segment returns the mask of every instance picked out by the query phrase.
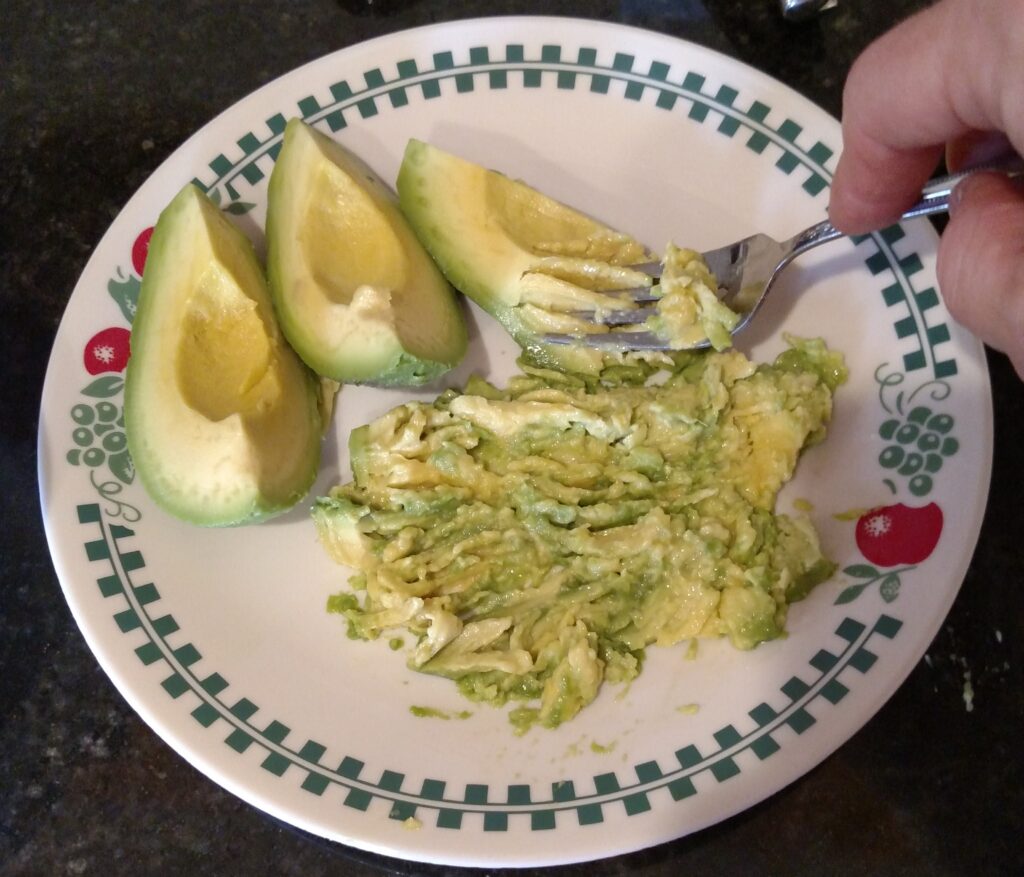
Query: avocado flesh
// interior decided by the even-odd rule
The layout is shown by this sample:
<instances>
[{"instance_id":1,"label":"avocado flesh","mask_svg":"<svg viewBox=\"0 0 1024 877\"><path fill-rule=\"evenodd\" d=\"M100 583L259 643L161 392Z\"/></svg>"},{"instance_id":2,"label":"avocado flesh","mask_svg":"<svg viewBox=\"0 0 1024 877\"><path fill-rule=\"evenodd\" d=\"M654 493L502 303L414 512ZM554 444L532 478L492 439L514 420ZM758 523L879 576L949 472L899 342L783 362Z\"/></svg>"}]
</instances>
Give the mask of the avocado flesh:
<instances>
[{"instance_id":1,"label":"avocado flesh","mask_svg":"<svg viewBox=\"0 0 1024 877\"><path fill-rule=\"evenodd\" d=\"M626 682L639 674L647 645L668 646L698 637L724 638L744 650L782 635L788 607L834 571L808 519L774 512L775 496L790 477L804 448L821 440L831 413L833 391L846 374L841 358L818 341L795 341L773 364L756 367L737 352L689 354L661 384L590 387L581 379L529 369L502 390L474 377L462 392L448 391L431 404L407 403L353 432L350 444L354 480L317 500L313 513L323 545L336 560L358 571L350 582L357 592L338 595L331 607L346 616L350 636L371 639L394 627L405 627L419 638L409 660L413 669L452 678L466 697L499 705L512 701L533 701L509 714L519 731L537 723L551 728L570 719L596 696L603 681Z\"/></svg>"},{"instance_id":2,"label":"avocado flesh","mask_svg":"<svg viewBox=\"0 0 1024 877\"><path fill-rule=\"evenodd\" d=\"M461 361L467 346L466 329L455 294L417 239L398 208L396 197L371 169L337 143L295 118L286 127L283 144L270 180L267 221L268 273L273 300L285 335L304 361L317 373L337 381L386 385L417 385L433 380Z\"/></svg>"},{"instance_id":3,"label":"avocado flesh","mask_svg":"<svg viewBox=\"0 0 1024 877\"><path fill-rule=\"evenodd\" d=\"M161 214L153 234L132 332L132 353L125 375L125 416L128 444L137 472L153 501L175 516L200 525L230 525L261 520L293 506L309 490L318 468L322 428L317 381L290 348L278 328L266 283L251 243L194 185L186 186Z\"/></svg>"},{"instance_id":4,"label":"avocado flesh","mask_svg":"<svg viewBox=\"0 0 1024 877\"><path fill-rule=\"evenodd\" d=\"M697 347L707 340L715 350L724 350L732 345L732 332L741 318L718 298L718 283L701 254L689 249L683 249L670 244L664 256L662 275L655 292L659 296L656 315L646 320L649 329L662 337L677 349Z\"/></svg>"},{"instance_id":5,"label":"avocado flesh","mask_svg":"<svg viewBox=\"0 0 1024 877\"><path fill-rule=\"evenodd\" d=\"M421 241L454 286L499 320L536 365L596 376L611 360L623 361L628 355L602 352L585 346L546 344L539 337L548 332L584 335L607 332L608 328L572 315L572 311L622 307L622 300L608 294L608 290L650 286L650 276L629 266L652 259L644 247L632 238L610 228L522 183L443 151L413 138L407 145L396 184L401 207Z\"/></svg>"}]
</instances>

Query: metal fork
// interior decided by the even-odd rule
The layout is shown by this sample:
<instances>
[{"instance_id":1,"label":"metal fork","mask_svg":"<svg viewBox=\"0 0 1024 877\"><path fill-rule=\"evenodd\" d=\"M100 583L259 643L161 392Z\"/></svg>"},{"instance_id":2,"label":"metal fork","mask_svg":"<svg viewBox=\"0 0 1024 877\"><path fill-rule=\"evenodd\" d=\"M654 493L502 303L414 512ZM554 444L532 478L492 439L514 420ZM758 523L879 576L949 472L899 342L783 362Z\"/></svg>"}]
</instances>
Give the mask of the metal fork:
<instances>
[{"instance_id":1,"label":"metal fork","mask_svg":"<svg viewBox=\"0 0 1024 877\"><path fill-rule=\"evenodd\" d=\"M735 334L750 324L783 270L797 257L810 249L845 236L826 219L781 242L761 233L701 254L719 283L718 298L742 316L731 332ZM638 329L648 318L657 315L657 287L639 287L634 289L608 291L623 298L630 309L609 309L599 311L574 311L573 316L607 326L623 327L606 333L570 334L549 333L543 336L544 341L559 344L580 343L597 348L621 350L673 350L671 343L653 332ZM920 200L899 218L905 220L947 212L953 190L967 176L982 171L1000 172L1012 177L1024 176L1024 159L1015 156L1006 160L991 163L933 180L922 189ZM657 262L634 266L651 275L655 281L660 278L660 267ZM710 341L704 340L688 349L704 349L710 346Z\"/></svg>"}]
</instances>

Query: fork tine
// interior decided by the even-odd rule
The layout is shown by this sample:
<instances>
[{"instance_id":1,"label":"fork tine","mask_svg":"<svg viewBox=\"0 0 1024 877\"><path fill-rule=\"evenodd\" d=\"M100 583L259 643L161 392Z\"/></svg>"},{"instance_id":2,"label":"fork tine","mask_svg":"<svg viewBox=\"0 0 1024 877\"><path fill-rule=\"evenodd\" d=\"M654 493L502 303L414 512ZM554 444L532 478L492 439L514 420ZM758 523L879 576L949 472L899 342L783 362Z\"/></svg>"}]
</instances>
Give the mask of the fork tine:
<instances>
[{"instance_id":1,"label":"fork tine","mask_svg":"<svg viewBox=\"0 0 1024 877\"><path fill-rule=\"evenodd\" d=\"M628 266L633 269L648 274L652 279L656 281L660 279L662 272L662 265L660 261L650 261L648 262L635 264Z\"/></svg>"},{"instance_id":2,"label":"fork tine","mask_svg":"<svg viewBox=\"0 0 1024 877\"><path fill-rule=\"evenodd\" d=\"M637 324L643 323L646 319L657 314L657 308L647 307L646 308L624 309L611 309L598 312L591 310L581 310L570 312L572 316L601 325L618 326Z\"/></svg>"},{"instance_id":3,"label":"fork tine","mask_svg":"<svg viewBox=\"0 0 1024 877\"><path fill-rule=\"evenodd\" d=\"M733 266L743 259L749 247L749 241L745 239L729 245L702 253L702 257L713 275L718 277L719 273L724 274L731 270Z\"/></svg>"},{"instance_id":4,"label":"fork tine","mask_svg":"<svg viewBox=\"0 0 1024 877\"><path fill-rule=\"evenodd\" d=\"M606 333L579 335L549 333L543 336L544 342L564 345L568 344L581 343L594 348L610 350L639 350L662 351L673 349L669 343L651 332L614 331Z\"/></svg>"},{"instance_id":5,"label":"fork tine","mask_svg":"<svg viewBox=\"0 0 1024 877\"><path fill-rule=\"evenodd\" d=\"M605 293L607 294L622 298L638 304L644 304L658 301L660 297L652 292L652 287L636 287L636 288L621 290L616 290L612 293Z\"/></svg>"},{"instance_id":6,"label":"fork tine","mask_svg":"<svg viewBox=\"0 0 1024 877\"><path fill-rule=\"evenodd\" d=\"M562 333L547 332L541 337L545 343L564 345L580 343L591 348L613 351L670 351L676 349L671 342L652 331L641 328L648 319L659 314L656 304L662 297L655 292L661 279L662 263L653 261L628 266L651 277L653 285L621 289L604 289L603 294L609 298L622 300L623 307L617 308L613 305L606 308L569 311L567 315L590 323L595 326L614 326L620 329L606 332ZM719 283L716 295L721 298L735 291L731 289L737 265L745 258L750 245L750 238L702 254ZM705 339L685 348L691 350L701 350L711 347L711 342ZM736 328L740 328L748 320L743 320Z\"/></svg>"}]
</instances>

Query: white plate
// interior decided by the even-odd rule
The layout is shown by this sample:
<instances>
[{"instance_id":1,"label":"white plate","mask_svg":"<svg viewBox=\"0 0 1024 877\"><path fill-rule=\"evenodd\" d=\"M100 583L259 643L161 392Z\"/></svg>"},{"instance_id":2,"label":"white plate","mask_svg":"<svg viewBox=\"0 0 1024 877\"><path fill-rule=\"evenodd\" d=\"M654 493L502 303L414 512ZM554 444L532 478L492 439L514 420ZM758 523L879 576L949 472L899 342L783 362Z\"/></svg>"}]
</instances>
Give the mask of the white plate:
<instances>
[{"instance_id":1,"label":"white plate","mask_svg":"<svg viewBox=\"0 0 1024 877\"><path fill-rule=\"evenodd\" d=\"M172 520L150 503L120 449L121 357L139 281L131 257L133 242L183 184L195 177L260 242L268 176L286 118L298 113L334 135L392 181L411 135L507 172L661 247L669 240L702 249L761 229L781 237L822 218L840 137L839 124L786 87L726 57L675 39L613 25L556 19L516 18L460 22L400 33L341 51L274 81L224 113L186 142L133 197L101 242L73 294L55 342L42 401L39 447L42 504L53 558L70 607L96 657L125 697L160 736L215 782L278 818L326 838L408 859L482 866L551 864L602 857L666 841L729 817L790 783L833 751L877 711L927 649L962 581L980 527L992 456L990 394L981 346L952 323L934 291L935 234L923 221L817 250L795 266L742 346L760 360L782 349L782 331L822 337L847 355L851 378L840 391L829 440L806 454L779 507L809 500L827 552L845 569L790 612L789 637L742 654L719 642L701 644L697 660L686 661L683 649L650 649L645 673L626 690L606 686L598 701L568 725L515 738L502 711L472 705L469 720L416 718L410 705L457 711L466 707L449 682L411 673L386 644L347 640L342 621L323 607L346 577L317 546L307 504L265 526L203 531ZM835 513L896 503L939 506L945 522L934 550L918 563L871 563L858 549L856 520ZM418 393L345 388L316 492L346 476L348 430L412 396L429 399L436 389ZM515 348L487 315L472 309L473 336L467 362L443 384L459 384L474 368L499 381L512 372ZM919 518L892 516L889 538L903 554L929 536ZM919 476L886 465L917 450L914 425L926 409Z\"/></svg>"}]
</instances>

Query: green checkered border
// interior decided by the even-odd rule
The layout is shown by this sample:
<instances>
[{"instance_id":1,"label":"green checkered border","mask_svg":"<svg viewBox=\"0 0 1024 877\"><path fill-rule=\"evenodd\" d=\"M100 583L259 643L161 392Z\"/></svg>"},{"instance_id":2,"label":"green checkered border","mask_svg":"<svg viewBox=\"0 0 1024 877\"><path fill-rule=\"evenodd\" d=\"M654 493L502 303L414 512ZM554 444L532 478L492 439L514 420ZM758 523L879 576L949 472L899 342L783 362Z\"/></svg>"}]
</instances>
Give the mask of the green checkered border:
<instances>
[{"instance_id":1,"label":"green checkered border","mask_svg":"<svg viewBox=\"0 0 1024 877\"><path fill-rule=\"evenodd\" d=\"M697 776L709 775L719 784L739 774L748 752L761 762L781 750L780 739L791 732L800 735L817 722L811 708L838 704L849 692L849 673L845 682L839 676L848 669L865 675L878 660L868 641L879 637L890 640L899 633L903 622L882 613L871 626L847 617L835 629L836 650L820 649L810 660L805 679L794 675L780 689L787 702L780 710L763 701L748 712L747 731L730 723L713 734L713 746L683 745L674 752L674 762L651 760L634 765L630 774L607 772L591 777L593 791L579 789L572 779L556 782L537 798L531 785L514 784L495 789L485 784L467 784L458 791L443 780L427 778L412 789L403 773L384 768L379 775L358 758L346 756L335 766L322 763L328 748L315 740L296 740L287 724L265 718L257 704L230 691L230 684L221 674L201 668L203 655L191 641L172 646L170 638L179 639L180 627L171 614L162 612L157 585L145 579L144 555L129 544L135 531L105 519L98 503L77 506L78 522L92 530L83 550L88 561L105 567L95 583L103 597L117 603L112 619L124 634L143 633L145 640L133 650L144 666L161 665L168 672L160 683L168 696L191 707L191 715L203 728L219 727L227 747L240 754L255 746L263 751L262 769L279 777L290 771L306 792L321 797L332 785L342 790L344 806L365 812L375 800L388 809L390 819L425 818L432 812L437 828L460 829L469 814L482 818L483 831L507 831L511 820L529 821L530 831L555 829L558 819L575 819L580 826L603 823L608 807L620 807L631 816L652 810L652 796L667 794L676 802L698 794Z\"/></svg>"},{"instance_id":2,"label":"green checkered border","mask_svg":"<svg viewBox=\"0 0 1024 877\"><path fill-rule=\"evenodd\" d=\"M805 147L802 126L791 118L771 121L771 108L757 99L744 105L736 88L723 84L711 90L704 75L691 71L674 76L671 65L656 60L640 71L635 56L620 52L603 64L596 48L579 48L571 60L560 45L543 45L529 57L524 44L505 44L503 58L494 58L488 45L461 50L458 59L453 51L434 52L430 69L421 69L415 60L399 61L391 71L379 67L363 72L361 84L352 79L340 79L319 95L309 95L297 101L297 115L334 133L380 114L382 106L396 111L410 104L410 94L417 92L426 100L437 99L454 87L456 94L472 92L481 87L497 92L517 86L532 90L553 85L560 90L583 89L639 102L650 89L656 106L665 111L682 110L698 124L714 124L724 137L743 137L746 148L774 158L774 166L785 175L802 175L801 189L814 197L828 186L832 176L826 165L833 157L833 149L817 140ZM905 232L898 224L879 232L855 239L869 271L882 282L881 295L892 317L906 373L929 368L936 379L949 378L957 373L956 360L938 349L951 339L948 325L940 318L939 296L931 285L918 289L914 280L924 268L917 252L900 252ZM223 187L230 201L239 200L239 185L257 186L268 173L280 149L287 117L279 112L266 120L265 130L247 133L236 141L241 153L232 158L220 153L208 165L212 178L193 181L207 192Z\"/></svg>"}]
</instances>

